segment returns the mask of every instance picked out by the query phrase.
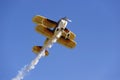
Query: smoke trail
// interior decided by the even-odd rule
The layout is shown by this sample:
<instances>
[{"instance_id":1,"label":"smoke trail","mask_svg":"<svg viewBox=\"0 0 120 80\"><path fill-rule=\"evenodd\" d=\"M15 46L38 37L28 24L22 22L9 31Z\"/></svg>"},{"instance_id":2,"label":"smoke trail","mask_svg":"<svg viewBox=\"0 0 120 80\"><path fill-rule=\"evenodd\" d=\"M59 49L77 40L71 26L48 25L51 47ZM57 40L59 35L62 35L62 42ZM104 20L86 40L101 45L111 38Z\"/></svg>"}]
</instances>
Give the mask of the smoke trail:
<instances>
[{"instance_id":1,"label":"smoke trail","mask_svg":"<svg viewBox=\"0 0 120 80\"><path fill-rule=\"evenodd\" d=\"M29 65L25 65L18 73L16 77L11 80L22 80L27 73L31 70L35 68L35 67L38 63L42 56L44 56L44 50L39 53L41 54L38 54L38 55L34 60L33 59Z\"/></svg>"},{"instance_id":2,"label":"smoke trail","mask_svg":"<svg viewBox=\"0 0 120 80\"><path fill-rule=\"evenodd\" d=\"M24 78L25 74L26 74L31 70L35 68L35 67L38 63L41 58L41 57L45 56L45 50L52 47L53 43L56 43L57 39L59 39L62 34L61 30L60 32L55 33L55 35L50 39L49 40L46 45L44 45L41 51L34 60L32 60L30 64L23 67L18 73L16 77L11 80L22 80Z\"/></svg>"}]
</instances>

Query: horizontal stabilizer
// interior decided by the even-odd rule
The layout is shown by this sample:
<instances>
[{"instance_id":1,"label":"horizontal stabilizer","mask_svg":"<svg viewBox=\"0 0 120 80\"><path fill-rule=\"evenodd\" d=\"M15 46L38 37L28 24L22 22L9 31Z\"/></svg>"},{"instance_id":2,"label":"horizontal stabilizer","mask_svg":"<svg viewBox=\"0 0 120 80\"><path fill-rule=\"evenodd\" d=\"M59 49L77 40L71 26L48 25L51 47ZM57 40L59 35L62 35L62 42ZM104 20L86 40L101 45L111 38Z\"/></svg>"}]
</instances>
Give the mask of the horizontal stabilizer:
<instances>
[{"instance_id":1,"label":"horizontal stabilizer","mask_svg":"<svg viewBox=\"0 0 120 80\"><path fill-rule=\"evenodd\" d=\"M42 46L34 46L32 49L33 52L38 55L42 49ZM45 50L45 56L49 56L47 55L49 54L47 50Z\"/></svg>"}]
</instances>

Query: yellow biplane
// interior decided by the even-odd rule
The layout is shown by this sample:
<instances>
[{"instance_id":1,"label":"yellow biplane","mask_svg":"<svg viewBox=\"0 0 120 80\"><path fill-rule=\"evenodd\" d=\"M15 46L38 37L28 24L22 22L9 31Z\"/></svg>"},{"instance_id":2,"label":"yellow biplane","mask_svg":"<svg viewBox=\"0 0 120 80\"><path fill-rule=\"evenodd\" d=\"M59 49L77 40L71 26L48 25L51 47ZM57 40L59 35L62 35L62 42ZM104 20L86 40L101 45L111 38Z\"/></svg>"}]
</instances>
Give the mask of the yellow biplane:
<instances>
[{"instance_id":1,"label":"yellow biplane","mask_svg":"<svg viewBox=\"0 0 120 80\"><path fill-rule=\"evenodd\" d=\"M50 38L54 35L56 30L57 30L58 25L60 21L60 20L57 22L54 21L42 16L36 15L38 16L33 17L33 23L34 21L37 25L35 29L37 32L47 37L46 41L43 43L46 44ZM63 45L68 48L74 48L76 46L76 42L74 40L76 36L75 34L68 29L67 28L63 28L63 31L61 37L56 41L59 43ZM43 46L34 46L33 48L33 52L37 54L41 51L42 47ZM48 55L48 51L46 49L45 53L46 57Z\"/></svg>"}]
</instances>

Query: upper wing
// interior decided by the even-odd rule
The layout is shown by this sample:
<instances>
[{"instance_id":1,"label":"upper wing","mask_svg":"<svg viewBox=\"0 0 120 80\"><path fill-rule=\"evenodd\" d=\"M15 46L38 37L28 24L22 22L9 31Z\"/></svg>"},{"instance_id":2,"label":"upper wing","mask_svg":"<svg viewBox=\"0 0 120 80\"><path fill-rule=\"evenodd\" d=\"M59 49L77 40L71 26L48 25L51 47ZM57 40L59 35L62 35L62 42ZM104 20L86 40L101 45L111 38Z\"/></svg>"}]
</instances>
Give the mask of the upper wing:
<instances>
[{"instance_id":1,"label":"upper wing","mask_svg":"<svg viewBox=\"0 0 120 80\"><path fill-rule=\"evenodd\" d=\"M33 19L33 23L34 22L37 24L42 24L48 27L48 28L52 28L56 27L58 23L49 19L48 19L45 17L37 15L38 16L33 17L32 21Z\"/></svg>"},{"instance_id":2,"label":"upper wing","mask_svg":"<svg viewBox=\"0 0 120 80\"><path fill-rule=\"evenodd\" d=\"M54 31L51 30L46 27L46 26L40 24L36 26L36 31L41 34L47 37L47 38L51 38L54 34ZM76 46L76 42L73 40L69 39L65 39L64 35L63 37L62 35L57 41L59 43L69 48L74 48Z\"/></svg>"}]
</instances>

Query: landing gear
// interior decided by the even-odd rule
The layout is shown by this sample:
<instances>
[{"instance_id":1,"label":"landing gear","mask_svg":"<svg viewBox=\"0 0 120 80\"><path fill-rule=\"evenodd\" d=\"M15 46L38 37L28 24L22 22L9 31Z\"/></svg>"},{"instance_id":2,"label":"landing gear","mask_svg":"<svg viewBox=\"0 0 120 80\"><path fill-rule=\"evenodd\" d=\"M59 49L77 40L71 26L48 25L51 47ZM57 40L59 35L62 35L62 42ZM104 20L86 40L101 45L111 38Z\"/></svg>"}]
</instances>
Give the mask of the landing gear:
<instances>
[{"instance_id":1,"label":"landing gear","mask_svg":"<svg viewBox=\"0 0 120 80\"><path fill-rule=\"evenodd\" d=\"M67 33L66 34L65 39L70 39L70 31Z\"/></svg>"}]
</instances>

